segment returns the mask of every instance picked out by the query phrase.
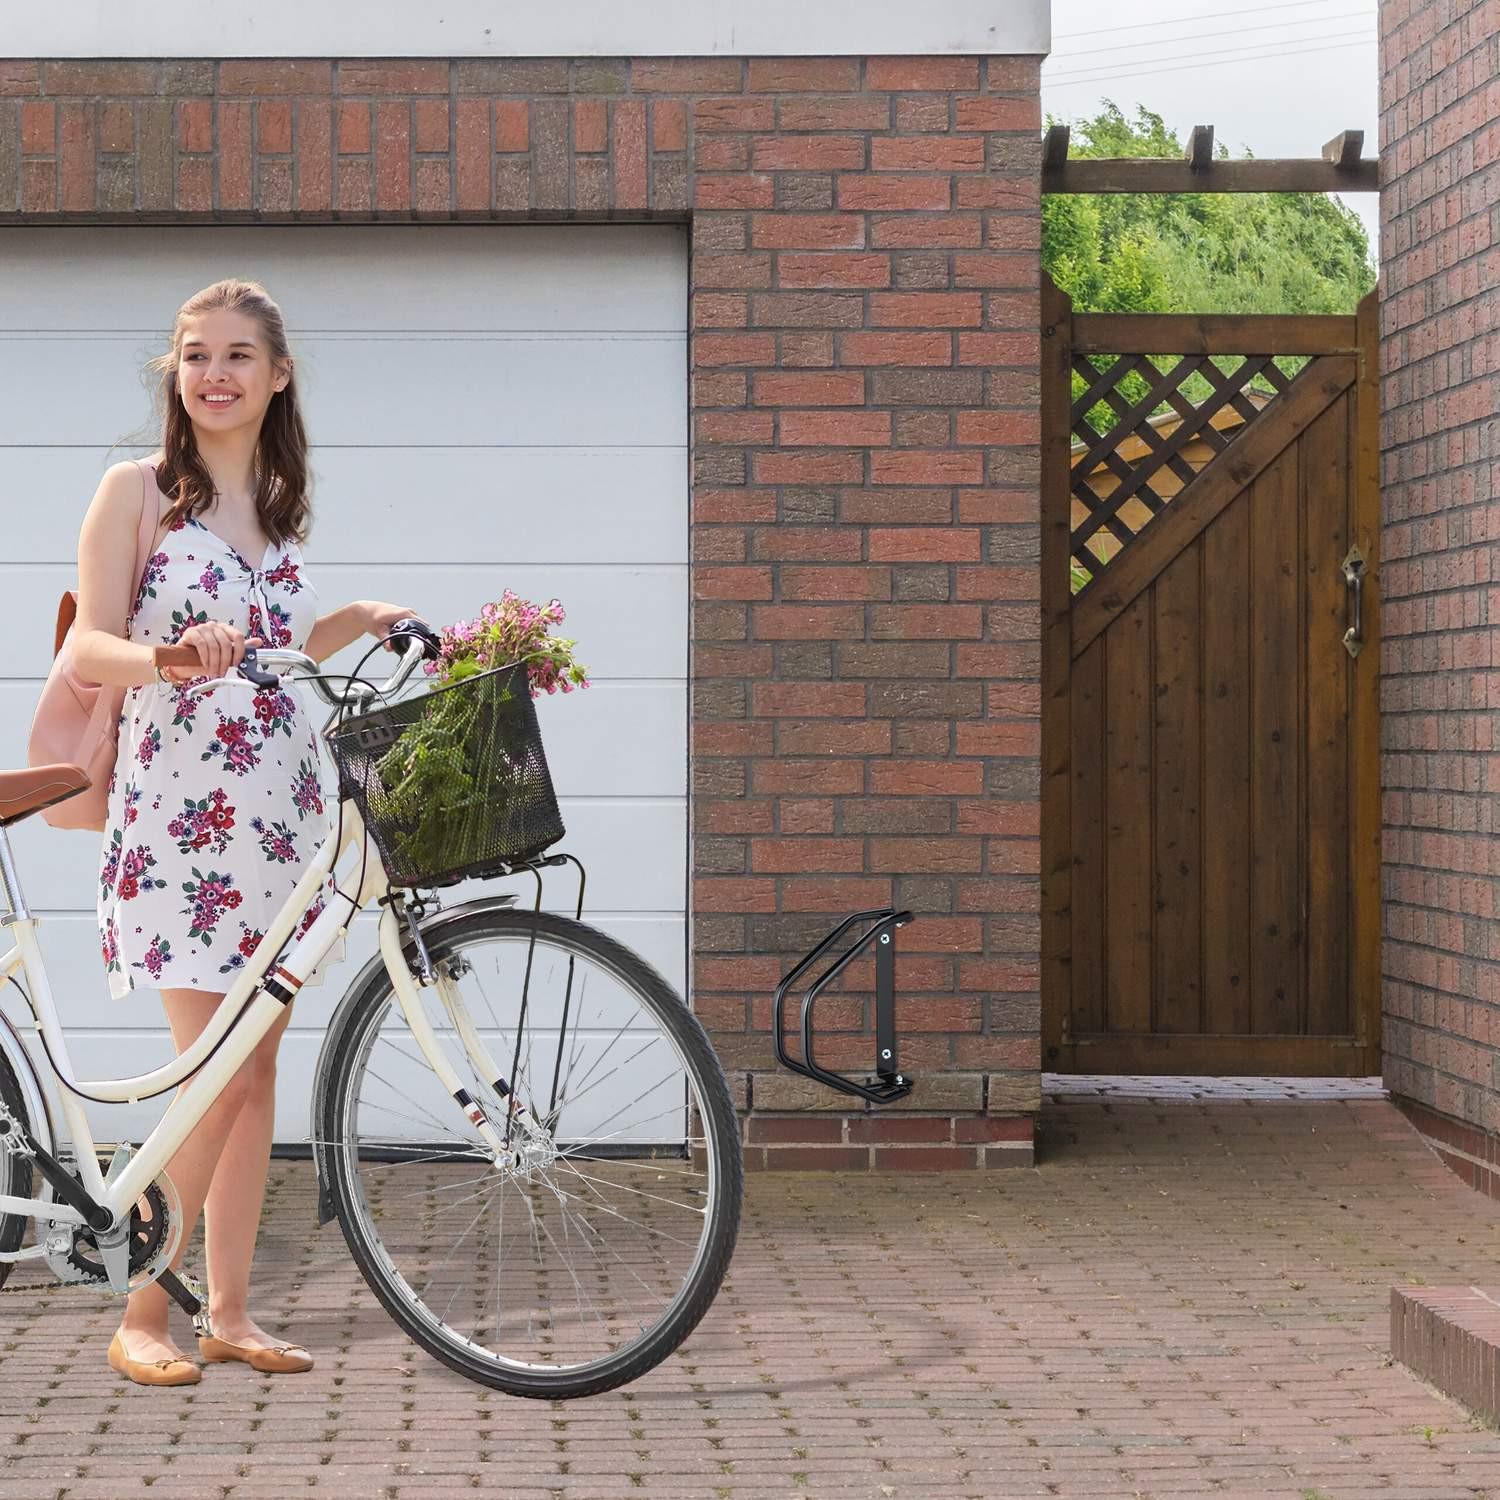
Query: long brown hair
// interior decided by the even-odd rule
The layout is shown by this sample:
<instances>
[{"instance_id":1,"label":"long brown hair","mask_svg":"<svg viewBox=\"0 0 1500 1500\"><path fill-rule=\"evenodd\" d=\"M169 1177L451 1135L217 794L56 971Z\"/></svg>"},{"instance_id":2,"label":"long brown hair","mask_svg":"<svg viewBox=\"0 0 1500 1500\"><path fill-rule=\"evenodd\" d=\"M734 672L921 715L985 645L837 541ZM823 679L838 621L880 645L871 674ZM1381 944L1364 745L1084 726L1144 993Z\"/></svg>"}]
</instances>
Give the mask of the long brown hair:
<instances>
[{"instance_id":1,"label":"long brown hair","mask_svg":"<svg viewBox=\"0 0 1500 1500\"><path fill-rule=\"evenodd\" d=\"M265 338L274 368L291 360L282 311L261 284L250 280L224 279L196 292L176 313L170 349L150 362L150 368L159 374L158 399L162 407L162 462L158 468L158 484L172 498L166 519L169 526L186 517L195 516L212 505L216 494L213 479L198 451L193 426L180 400L177 375L185 320L203 313L225 310L255 318ZM306 438L293 374L282 389L273 393L261 427L255 455L256 509L263 530L274 545L305 541L311 518Z\"/></svg>"}]
</instances>

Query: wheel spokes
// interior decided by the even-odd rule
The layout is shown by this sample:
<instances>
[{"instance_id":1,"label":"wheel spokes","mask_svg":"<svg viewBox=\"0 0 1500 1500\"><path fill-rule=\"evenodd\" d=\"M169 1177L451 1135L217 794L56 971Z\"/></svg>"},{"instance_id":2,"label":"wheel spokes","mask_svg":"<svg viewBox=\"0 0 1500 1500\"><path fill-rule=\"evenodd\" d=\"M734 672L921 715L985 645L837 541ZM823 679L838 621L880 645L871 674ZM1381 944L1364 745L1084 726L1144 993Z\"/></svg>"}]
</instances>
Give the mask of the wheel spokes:
<instances>
[{"instance_id":1,"label":"wheel spokes","mask_svg":"<svg viewBox=\"0 0 1500 1500\"><path fill-rule=\"evenodd\" d=\"M503 1135L507 1104L496 1092L497 1083L534 1111L536 1082L556 1080L556 1099L534 1133L513 1133L514 1162L486 1168L487 1149L424 1059L393 997L376 1009L362 1036L361 1062L350 1073L350 1159L361 1229L416 1316L454 1350L523 1371L574 1371L612 1358L647 1335L672 1310L705 1254L715 1183L702 1136L689 1138L688 1121L706 1116L705 1100L678 1042L639 992L584 951L573 954L537 939L523 1026L519 1024L527 939L524 932L463 948L463 973L445 977L455 1009L463 1005L492 1060L522 1064L510 1080L486 1079L445 1006L427 1006L427 1016L446 1055ZM560 1028L571 956L575 962L565 1030Z\"/></svg>"}]
</instances>

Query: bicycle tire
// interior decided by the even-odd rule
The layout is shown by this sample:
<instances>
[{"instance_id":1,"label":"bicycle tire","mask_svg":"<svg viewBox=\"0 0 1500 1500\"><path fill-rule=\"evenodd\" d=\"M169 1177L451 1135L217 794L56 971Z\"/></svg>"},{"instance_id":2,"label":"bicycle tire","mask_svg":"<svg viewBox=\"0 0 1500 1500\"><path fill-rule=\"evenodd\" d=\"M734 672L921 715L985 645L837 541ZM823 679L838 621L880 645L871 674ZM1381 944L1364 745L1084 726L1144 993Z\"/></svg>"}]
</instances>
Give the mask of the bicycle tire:
<instances>
[{"instance_id":1,"label":"bicycle tire","mask_svg":"<svg viewBox=\"0 0 1500 1500\"><path fill-rule=\"evenodd\" d=\"M24 1198L32 1197L33 1169L29 1159L0 1149L0 1194ZM31 1129L23 1094L9 1061L0 1054L0 1100L26 1129ZM0 1252L11 1253L21 1248L25 1240L28 1218L19 1214L0 1214ZM0 1288L10 1275L14 1262L0 1261Z\"/></svg>"},{"instance_id":2,"label":"bicycle tire","mask_svg":"<svg viewBox=\"0 0 1500 1500\"><path fill-rule=\"evenodd\" d=\"M501 1366L473 1355L442 1335L416 1309L415 1296L373 1243L379 1237L366 1215L351 1156L348 1121L366 1036L396 999L386 970L378 968L362 988L346 996L329 1027L329 1082L319 1128L332 1203L346 1242L364 1280L398 1325L429 1355L468 1378L513 1395L538 1399L570 1399L604 1392L635 1380L669 1356L693 1331L716 1296L733 1253L743 1196L743 1167L735 1113L723 1070L701 1025L664 977L643 958L599 930L555 914L492 908L446 923L426 940L435 965L482 939L535 936L539 948L544 940L603 965L647 1005L677 1045L698 1089L705 1140L714 1159L714 1192L702 1249L666 1317L623 1349L585 1366L550 1372Z\"/></svg>"}]
</instances>

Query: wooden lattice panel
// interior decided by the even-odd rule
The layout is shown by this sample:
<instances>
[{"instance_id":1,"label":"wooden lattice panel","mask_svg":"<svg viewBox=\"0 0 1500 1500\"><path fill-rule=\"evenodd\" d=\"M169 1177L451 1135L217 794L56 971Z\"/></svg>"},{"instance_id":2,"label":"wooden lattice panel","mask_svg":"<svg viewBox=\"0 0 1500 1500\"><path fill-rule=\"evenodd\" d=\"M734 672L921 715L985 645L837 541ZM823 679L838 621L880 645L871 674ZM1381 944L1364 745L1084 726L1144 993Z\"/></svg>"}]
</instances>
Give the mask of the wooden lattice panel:
<instances>
[{"instance_id":1,"label":"wooden lattice panel","mask_svg":"<svg viewBox=\"0 0 1500 1500\"><path fill-rule=\"evenodd\" d=\"M1069 414L1074 443L1071 478L1071 556L1076 590L1085 587L1128 547L1152 519L1288 387L1291 380L1271 356L1076 354L1072 358L1075 396Z\"/></svg>"}]
</instances>

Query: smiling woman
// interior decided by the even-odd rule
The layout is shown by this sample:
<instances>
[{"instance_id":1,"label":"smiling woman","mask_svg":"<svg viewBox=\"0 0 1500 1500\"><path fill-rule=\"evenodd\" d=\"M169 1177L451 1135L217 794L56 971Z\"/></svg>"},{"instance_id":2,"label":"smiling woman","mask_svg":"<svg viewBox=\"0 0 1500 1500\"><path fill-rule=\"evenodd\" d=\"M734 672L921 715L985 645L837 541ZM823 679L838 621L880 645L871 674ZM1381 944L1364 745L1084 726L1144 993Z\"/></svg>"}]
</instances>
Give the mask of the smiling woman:
<instances>
[{"instance_id":1,"label":"smiling woman","mask_svg":"<svg viewBox=\"0 0 1500 1500\"><path fill-rule=\"evenodd\" d=\"M95 891L101 950L112 997L123 1001L140 985L160 988L178 1054L195 1042L297 884L332 823L319 740L297 696L274 685L241 697L223 679L256 643L298 649L320 662L366 631L379 636L411 609L363 600L321 616L300 548L310 526L307 446L282 313L259 283L227 279L206 287L178 309L170 349L154 361L163 411L161 453L107 470L85 518L80 538L76 665L85 678L126 687ZM204 1358L242 1360L261 1370L305 1371L313 1361L304 1349L280 1343L253 1323L246 1304L273 1129L276 1056L291 1004L168 1164L181 1198L183 1228L177 1268L199 1212L205 1213L209 1324L200 1330ZM186 1384L201 1377L169 1339L167 1294L155 1283L133 1292L108 1356L111 1367L141 1384ZM193 645L200 659L194 667L152 668L159 645ZM331 877L306 914L298 936L315 920L334 886ZM133 544L137 532L151 539L141 567Z\"/></svg>"}]
</instances>

